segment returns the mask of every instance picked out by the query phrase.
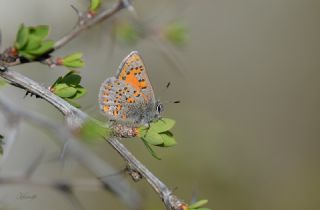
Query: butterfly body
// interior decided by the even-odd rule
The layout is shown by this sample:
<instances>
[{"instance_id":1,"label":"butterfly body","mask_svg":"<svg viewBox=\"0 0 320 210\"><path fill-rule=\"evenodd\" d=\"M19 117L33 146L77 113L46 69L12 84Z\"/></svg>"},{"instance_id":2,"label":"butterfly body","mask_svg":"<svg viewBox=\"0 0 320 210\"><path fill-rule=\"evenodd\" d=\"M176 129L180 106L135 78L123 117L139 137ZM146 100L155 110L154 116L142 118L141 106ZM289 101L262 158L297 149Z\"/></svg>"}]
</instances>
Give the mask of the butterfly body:
<instances>
[{"instance_id":1,"label":"butterfly body","mask_svg":"<svg viewBox=\"0 0 320 210\"><path fill-rule=\"evenodd\" d=\"M148 124L160 118L160 114L162 110L162 105L155 98L154 93L141 57L136 51L133 51L125 58L119 67L116 76L108 78L102 83L99 95L100 109L107 117L111 121L117 124L122 124L137 127Z\"/></svg>"}]
</instances>

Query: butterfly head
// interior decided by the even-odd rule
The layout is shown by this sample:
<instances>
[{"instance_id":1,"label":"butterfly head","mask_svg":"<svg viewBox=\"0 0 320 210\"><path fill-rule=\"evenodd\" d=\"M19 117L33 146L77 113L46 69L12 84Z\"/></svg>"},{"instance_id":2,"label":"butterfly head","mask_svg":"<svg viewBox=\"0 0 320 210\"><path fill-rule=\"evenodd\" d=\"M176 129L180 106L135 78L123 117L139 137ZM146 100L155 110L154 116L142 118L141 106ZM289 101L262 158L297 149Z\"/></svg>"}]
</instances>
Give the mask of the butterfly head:
<instances>
[{"instance_id":1,"label":"butterfly head","mask_svg":"<svg viewBox=\"0 0 320 210\"><path fill-rule=\"evenodd\" d=\"M159 101L157 101L155 105L156 111L155 116L156 114L155 118L158 119L161 117L161 113L162 113L164 109L163 104Z\"/></svg>"},{"instance_id":2,"label":"butterfly head","mask_svg":"<svg viewBox=\"0 0 320 210\"><path fill-rule=\"evenodd\" d=\"M143 112L145 113L139 116L143 116L138 120L140 121L145 125L158 120L161 118L161 115L163 111L163 104L159 101L155 101L155 103L151 103L147 105L145 105L146 109Z\"/></svg>"}]
</instances>

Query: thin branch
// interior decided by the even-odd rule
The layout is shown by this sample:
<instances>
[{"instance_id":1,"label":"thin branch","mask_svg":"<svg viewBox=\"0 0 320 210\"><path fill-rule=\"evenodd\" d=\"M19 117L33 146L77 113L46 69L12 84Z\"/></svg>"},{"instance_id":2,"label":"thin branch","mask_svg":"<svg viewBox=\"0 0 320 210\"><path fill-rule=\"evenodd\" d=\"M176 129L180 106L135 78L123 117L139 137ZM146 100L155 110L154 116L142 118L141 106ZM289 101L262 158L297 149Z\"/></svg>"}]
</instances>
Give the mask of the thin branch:
<instances>
[{"instance_id":1,"label":"thin branch","mask_svg":"<svg viewBox=\"0 0 320 210\"><path fill-rule=\"evenodd\" d=\"M83 21L79 21L79 23L73 30L57 41L55 42L54 49L56 50L62 47L77 36L82 32L98 23L103 21L109 18L115 14L122 9L127 8L128 6L128 1L118 0L116 4L113 5L113 7L107 10L103 10L100 12L95 16L90 18L84 17L85 18Z\"/></svg>"},{"instance_id":2,"label":"thin branch","mask_svg":"<svg viewBox=\"0 0 320 210\"><path fill-rule=\"evenodd\" d=\"M115 138L109 138L107 141L121 156L127 163L129 168L132 169L137 172L141 175L141 177L145 178L147 181L158 194L163 201L167 209L180 209L181 206L184 205L184 202L177 198L167 186L152 173L138 160L135 157L128 149Z\"/></svg>"}]
</instances>

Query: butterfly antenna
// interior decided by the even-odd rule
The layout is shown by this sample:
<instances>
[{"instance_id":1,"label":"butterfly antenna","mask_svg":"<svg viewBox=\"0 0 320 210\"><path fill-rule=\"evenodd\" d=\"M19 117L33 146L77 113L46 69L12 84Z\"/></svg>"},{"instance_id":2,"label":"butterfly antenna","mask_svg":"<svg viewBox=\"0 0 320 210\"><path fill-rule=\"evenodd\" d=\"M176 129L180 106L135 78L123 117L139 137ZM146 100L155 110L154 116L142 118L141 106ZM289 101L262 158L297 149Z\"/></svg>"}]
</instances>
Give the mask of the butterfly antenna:
<instances>
[{"instance_id":1,"label":"butterfly antenna","mask_svg":"<svg viewBox=\"0 0 320 210\"><path fill-rule=\"evenodd\" d=\"M169 81L166 86L166 88L170 88L169 87L171 84L171 82Z\"/></svg>"},{"instance_id":2,"label":"butterfly antenna","mask_svg":"<svg viewBox=\"0 0 320 210\"><path fill-rule=\"evenodd\" d=\"M170 86L171 84L170 80L166 85L165 88L162 89L160 93L160 96L164 94Z\"/></svg>"},{"instance_id":3,"label":"butterfly antenna","mask_svg":"<svg viewBox=\"0 0 320 210\"><path fill-rule=\"evenodd\" d=\"M171 84L170 80L166 85L164 89L162 90L160 95L163 95L168 89L171 85ZM162 103L164 104L168 104L171 103L169 104L173 103L176 104L182 102L179 100L175 100L177 101L166 101Z\"/></svg>"},{"instance_id":4,"label":"butterfly antenna","mask_svg":"<svg viewBox=\"0 0 320 210\"><path fill-rule=\"evenodd\" d=\"M176 104L181 103L181 101L179 100L175 100L177 101L166 101L162 103L165 104L173 104L171 103Z\"/></svg>"}]
</instances>

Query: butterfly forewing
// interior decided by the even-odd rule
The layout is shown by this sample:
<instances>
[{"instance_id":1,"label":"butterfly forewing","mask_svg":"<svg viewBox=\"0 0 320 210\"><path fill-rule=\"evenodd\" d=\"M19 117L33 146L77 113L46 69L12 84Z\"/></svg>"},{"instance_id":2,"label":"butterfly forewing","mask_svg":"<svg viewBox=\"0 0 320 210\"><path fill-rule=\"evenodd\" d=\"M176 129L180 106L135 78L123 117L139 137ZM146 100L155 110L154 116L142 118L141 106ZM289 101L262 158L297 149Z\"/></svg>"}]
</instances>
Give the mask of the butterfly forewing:
<instances>
[{"instance_id":1,"label":"butterfly forewing","mask_svg":"<svg viewBox=\"0 0 320 210\"><path fill-rule=\"evenodd\" d=\"M125 81L129 84L135 89L136 93L137 94L141 93L142 97L147 101L149 101L155 103L155 99L153 90L146 71L145 66L141 57L138 53L137 51L133 51L124 59L119 67L117 74L117 79Z\"/></svg>"}]
</instances>

